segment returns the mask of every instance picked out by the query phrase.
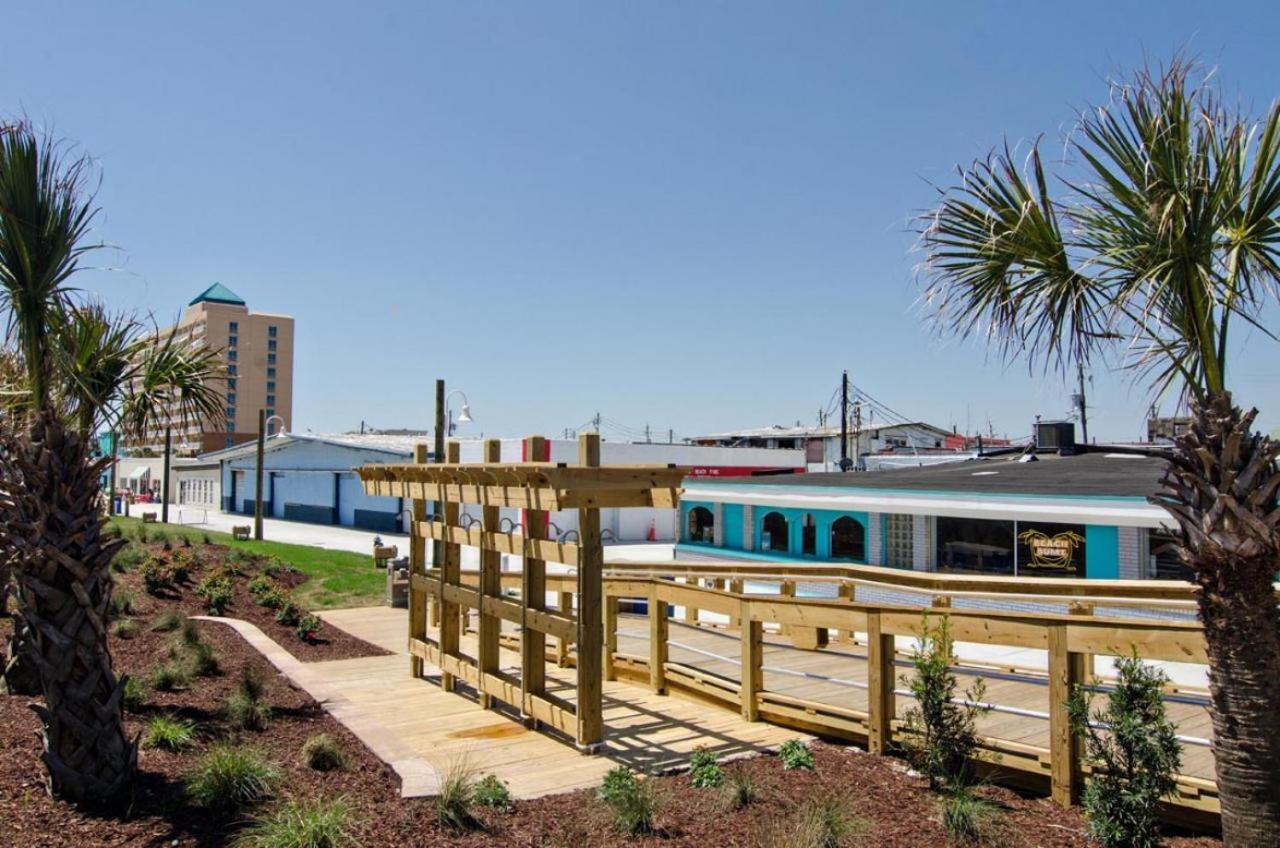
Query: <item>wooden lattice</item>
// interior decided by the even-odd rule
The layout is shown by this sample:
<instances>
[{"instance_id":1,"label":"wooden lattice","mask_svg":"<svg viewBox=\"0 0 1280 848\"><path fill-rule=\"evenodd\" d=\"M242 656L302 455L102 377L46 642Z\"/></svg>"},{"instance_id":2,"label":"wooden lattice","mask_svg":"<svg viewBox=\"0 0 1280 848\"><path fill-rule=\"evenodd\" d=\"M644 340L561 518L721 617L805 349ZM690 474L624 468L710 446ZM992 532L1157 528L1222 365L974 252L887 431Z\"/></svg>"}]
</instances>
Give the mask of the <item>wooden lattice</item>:
<instances>
[{"instance_id":1,"label":"wooden lattice","mask_svg":"<svg viewBox=\"0 0 1280 848\"><path fill-rule=\"evenodd\" d=\"M518 708L522 715L572 736L583 750L593 750L603 741L602 680L605 673L602 590L603 553L599 509L622 507L676 507L685 470L671 466L600 466L600 436L590 433L580 438L578 465L543 462L502 463L498 440L485 441L483 463L461 464L457 442L448 444L445 464L425 464L425 447L415 452L415 464L365 466L359 470L367 494L404 498L412 502L409 648L412 674L421 677L424 661L441 669L441 686L451 692L460 678L475 689L486 707L495 699ZM557 639L562 654L571 643L576 650L577 691L576 704L546 691L547 636ZM546 562L560 562L577 569L576 591L553 609L547 605ZM502 621L518 626L521 670L518 678L503 672L498 662ZM573 541L547 539L548 511L577 509L579 538ZM524 558L519 599L502 594L501 554ZM477 657L469 657L460 651L464 612L469 609L478 612ZM480 574L476 586L464 585L460 565L463 545L480 549ZM524 509L523 529L518 524L503 533L498 512L503 506ZM464 525L460 520L461 504L481 505L481 522ZM527 439L525 456L538 457L546 454L546 440L537 436ZM428 571L425 560L426 540L439 542L440 560ZM428 606L438 609L437 637L428 634ZM427 521L427 502L435 504Z\"/></svg>"}]
</instances>

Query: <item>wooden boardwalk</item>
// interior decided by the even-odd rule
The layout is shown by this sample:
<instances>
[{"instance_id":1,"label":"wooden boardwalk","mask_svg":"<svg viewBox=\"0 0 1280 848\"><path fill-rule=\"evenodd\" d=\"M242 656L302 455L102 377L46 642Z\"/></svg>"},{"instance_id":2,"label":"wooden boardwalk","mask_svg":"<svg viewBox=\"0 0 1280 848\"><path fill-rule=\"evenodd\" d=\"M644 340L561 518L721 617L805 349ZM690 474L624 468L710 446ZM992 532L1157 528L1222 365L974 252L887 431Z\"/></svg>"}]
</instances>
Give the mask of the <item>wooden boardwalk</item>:
<instances>
[{"instance_id":1,"label":"wooden boardwalk","mask_svg":"<svg viewBox=\"0 0 1280 848\"><path fill-rule=\"evenodd\" d=\"M438 686L438 669L427 668L427 679L411 679L406 647L408 620L405 610L372 607L319 613L327 623L394 652L391 656L308 663L305 670L361 715L363 725L384 741L425 761L441 774L459 763L482 774L494 773L508 783L516 798L529 798L598 785L606 772L621 763L638 770L664 770L684 765L694 748L704 745L724 758L758 753L805 734L763 723L746 723L735 713L676 696L658 696L633 683L611 682L604 684L605 751L599 756L580 755L569 739L526 729L510 711L484 710L465 686L458 687L461 694L446 693ZM562 698L572 699L574 672L547 665L549 689ZM503 649L500 656L504 669L518 673L519 656ZM474 652L474 635L463 639L463 651Z\"/></svg>"}]
</instances>

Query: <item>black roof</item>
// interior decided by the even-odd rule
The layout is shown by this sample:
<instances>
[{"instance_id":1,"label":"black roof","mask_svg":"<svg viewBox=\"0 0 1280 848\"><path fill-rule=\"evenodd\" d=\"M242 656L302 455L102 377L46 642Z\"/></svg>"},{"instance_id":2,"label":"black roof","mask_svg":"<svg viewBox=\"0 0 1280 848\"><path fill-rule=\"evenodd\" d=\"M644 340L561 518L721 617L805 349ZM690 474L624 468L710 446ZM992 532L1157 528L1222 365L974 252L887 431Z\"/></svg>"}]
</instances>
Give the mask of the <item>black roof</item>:
<instances>
[{"instance_id":1,"label":"black roof","mask_svg":"<svg viewBox=\"0 0 1280 848\"><path fill-rule=\"evenodd\" d=\"M1018 462L1018 456L990 457L940 465L871 472L829 472L764 475L748 478L722 478L720 482L772 486L816 486L864 489L971 492L975 493L1121 497L1146 497L1156 493L1167 464L1163 458L1138 454L1087 453L1073 456L1040 455L1036 461Z\"/></svg>"}]
</instances>

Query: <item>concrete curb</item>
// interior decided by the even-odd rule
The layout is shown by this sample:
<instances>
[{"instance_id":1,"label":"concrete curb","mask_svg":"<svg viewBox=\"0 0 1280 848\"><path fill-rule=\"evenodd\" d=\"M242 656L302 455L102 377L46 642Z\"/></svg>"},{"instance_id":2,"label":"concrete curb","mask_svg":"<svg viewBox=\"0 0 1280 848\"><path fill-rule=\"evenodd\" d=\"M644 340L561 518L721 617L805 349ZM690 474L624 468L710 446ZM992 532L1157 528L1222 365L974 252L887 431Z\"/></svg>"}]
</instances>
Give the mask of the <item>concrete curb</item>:
<instances>
[{"instance_id":1,"label":"concrete curb","mask_svg":"<svg viewBox=\"0 0 1280 848\"><path fill-rule=\"evenodd\" d=\"M401 798L432 797L439 794L440 776L435 767L402 744L398 737L328 684L320 670L300 661L252 623L237 618L206 616L192 616L196 620L223 624L234 630L296 685L303 689L332 716L350 731L380 759L394 770L401 780Z\"/></svg>"}]
</instances>

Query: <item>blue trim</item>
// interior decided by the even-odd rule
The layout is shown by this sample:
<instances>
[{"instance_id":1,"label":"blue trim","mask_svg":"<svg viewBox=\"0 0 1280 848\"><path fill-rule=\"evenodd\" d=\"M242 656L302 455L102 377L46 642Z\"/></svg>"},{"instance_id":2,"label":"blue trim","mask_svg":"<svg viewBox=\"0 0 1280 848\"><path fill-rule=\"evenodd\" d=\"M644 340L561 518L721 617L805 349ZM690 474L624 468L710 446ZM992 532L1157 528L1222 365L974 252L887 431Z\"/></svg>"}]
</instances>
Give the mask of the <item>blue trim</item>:
<instances>
[{"instance_id":1,"label":"blue trim","mask_svg":"<svg viewBox=\"0 0 1280 848\"><path fill-rule=\"evenodd\" d=\"M745 548L744 509L742 504L722 504L721 508L723 529L721 536L725 547Z\"/></svg>"}]
</instances>

